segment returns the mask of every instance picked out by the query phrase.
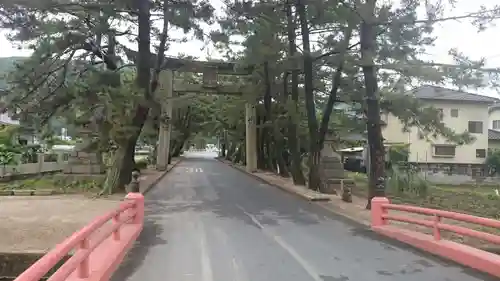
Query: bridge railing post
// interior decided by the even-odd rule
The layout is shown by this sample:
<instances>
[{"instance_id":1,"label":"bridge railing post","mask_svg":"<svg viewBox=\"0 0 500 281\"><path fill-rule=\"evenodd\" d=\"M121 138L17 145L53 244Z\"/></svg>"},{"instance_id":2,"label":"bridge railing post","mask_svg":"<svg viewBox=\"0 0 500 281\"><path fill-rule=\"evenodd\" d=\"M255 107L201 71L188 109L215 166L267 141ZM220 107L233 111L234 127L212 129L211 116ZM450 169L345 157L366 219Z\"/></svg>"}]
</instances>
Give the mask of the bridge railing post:
<instances>
[{"instance_id":1,"label":"bridge railing post","mask_svg":"<svg viewBox=\"0 0 500 281\"><path fill-rule=\"evenodd\" d=\"M382 226L386 224L386 220L383 217L384 214L387 214L387 210L385 209L383 205L385 204L389 204L390 202L388 198L382 197L374 197L371 201L371 226L374 227L378 226Z\"/></svg>"},{"instance_id":2,"label":"bridge railing post","mask_svg":"<svg viewBox=\"0 0 500 281\"><path fill-rule=\"evenodd\" d=\"M136 203L135 204L134 208L136 212L134 218L131 223L138 224L142 224L144 220L144 196L140 193L129 193L125 196L127 200L132 200Z\"/></svg>"},{"instance_id":3,"label":"bridge railing post","mask_svg":"<svg viewBox=\"0 0 500 281\"><path fill-rule=\"evenodd\" d=\"M112 235L113 235L113 240L118 241L120 240L120 227L119 225L115 231L114 231ZM119 222L120 218L120 214L116 214L113 218L113 224L116 224L114 225L121 223Z\"/></svg>"},{"instance_id":4,"label":"bridge railing post","mask_svg":"<svg viewBox=\"0 0 500 281\"><path fill-rule=\"evenodd\" d=\"M78 271L77 276L78 274L78 278L84 279L89 277L90 268L89 267L89 262L90 256L88 256L82 260L77 269ZM89 249L89 240L88 238L84 238L80 243L79 248L79 250L85 251Z\"/></svg>"}]
</instances>

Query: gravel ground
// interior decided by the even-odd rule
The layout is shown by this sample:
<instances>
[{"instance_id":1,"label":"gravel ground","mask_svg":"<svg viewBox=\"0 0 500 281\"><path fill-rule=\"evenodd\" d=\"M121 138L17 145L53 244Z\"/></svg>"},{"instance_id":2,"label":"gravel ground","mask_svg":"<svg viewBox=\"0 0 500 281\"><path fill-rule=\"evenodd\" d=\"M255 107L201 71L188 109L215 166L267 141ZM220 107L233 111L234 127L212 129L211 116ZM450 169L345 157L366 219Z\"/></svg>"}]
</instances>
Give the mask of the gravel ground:
<instances>
[{"instance_id":1,"label":"gravel ground","mask_svg":"<svg viewBox=\"0 0 500 281\"><path fill-rule=\"evenodd\" d=\"M12 196L0 196L0 252L45 252L85 225L98 215L101 215L108 210L115 208L124 195L116 195L106 198L93 199L82 195L65 195L63 196L32 197Z\"/></svg>"},{"instance_id":2,"label":"gravel ground","mask_svg":"<svg viewBox=\"0 0 500 281\"><path fill-rule=\"evenodd\" d=\"M92 198L87 195L36 196L0 196L0 253L29 252L35 253L46 252L97 217L117 207L120 201L124 198L124 194L117 194L106 197ZM142 171L140 182L141 193L166 172L151 169ZM169 171L180 159L174 159L168 169Z\"/></svg>"}]
</instances>

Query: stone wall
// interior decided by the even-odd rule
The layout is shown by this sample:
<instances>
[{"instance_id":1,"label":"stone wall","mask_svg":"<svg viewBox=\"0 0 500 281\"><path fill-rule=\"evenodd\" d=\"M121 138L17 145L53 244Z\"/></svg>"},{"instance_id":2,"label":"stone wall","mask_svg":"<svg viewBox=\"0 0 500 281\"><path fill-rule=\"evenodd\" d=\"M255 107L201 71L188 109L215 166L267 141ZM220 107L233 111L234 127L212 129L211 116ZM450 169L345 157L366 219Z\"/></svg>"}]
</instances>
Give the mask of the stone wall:
<instances>
[{"instance_id":1,"label":"stone wall","mask_svg":"<svg viewBox=\"0 0 500 281\"><path fill-rule=\"evenodd\" d=\"M67 163L66 154L61 152L54 154L45 154L41 153L37 155L36 162L32 163L22 163L20 154L17 158L18 165L12 165L0 166L0 178L7 174L14 175L27 175L44 173L53 172L58 172L62 171Z\"/></svg>"}]
</instances>

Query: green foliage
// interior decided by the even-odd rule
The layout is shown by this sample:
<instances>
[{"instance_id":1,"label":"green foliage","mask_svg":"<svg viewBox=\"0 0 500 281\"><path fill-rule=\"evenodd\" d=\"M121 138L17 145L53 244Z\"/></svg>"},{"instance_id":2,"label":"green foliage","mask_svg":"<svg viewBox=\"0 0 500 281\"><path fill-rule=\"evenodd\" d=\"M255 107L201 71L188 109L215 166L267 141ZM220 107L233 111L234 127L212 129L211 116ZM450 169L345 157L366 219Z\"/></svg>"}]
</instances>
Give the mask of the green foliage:
<instances>
[{"instance_id":1,"label":"green foliage","mask_svg":"<svg viewBox=\"0 0 500 281\"><path fill-rule=\"evenodd\" d=\"M409 145L392 145L388 147L388 153L390 168L387 172L389 179L387 183L388 188L395 194L412 194L420 196L426 196L431 185L418 173L418 170L408 163L409 151L408 149Z\"/></svg>"},{"instance_id":2,"label":"green foliage","mask_svg":"<svg viewBox=\"0 0 500 281\"><path fill-rule=\"evenodd\" d=\"M149 163L148 159L140 159L135 161L135 169L140 171L146 169L147 169L147 168L149 164Z\"/></svg>"},{"instance_id":3,"label":"green foliage","mask_svg":"<svg viewBox=\"0 0 500 281\"><path fill-rule=\"evenodd\" d=\"M498 210L500 207L500 201L496 195L493 187L481 189L481 190L473 186L459 186L445 187L428 185L425 196L421 194L413 192L401 192L394 188L389 187L387 191L387 195L394 204L407 204L430 208L457 212L496 219L500 218ZM356 179L357 187L351 191L356 195L365 198L367 197L367 189L366 178Z\"/></svg>"},{"instance_id":4,"label":"green foliage","mask_svg":"<svg viewBox=\"0 0 500 281\"><path fill-rule=\"evenodd\" d=\"M14 137L19 131L19 126L9 125L0 125L0 144L6 146L13 146L13 141Z\"/></svg>"},{"instance_id":5,"label":"green foliage","mask_svg":"<svg viewBox=\"0 0 500 281\"><path fill-rule=\"evenodd\" d=\"M18 57L3 57L1 58L0 59L0 91L4 90L8 88L8 85L6 80L8 73L9 73L15 69L16 62L17 63L21 61L26 58Z\"/></svg>"},{"instance_id":6,"label":"green foliage","mask_svg":"<svg viewBox=\"0 0 500 281\"><path fill-rule=\"evenodd\" d=\"M419 196L425 197L430 189L430 183L425 180L418 172L410 167L399 166L394 164L388 172L389 178L387 184L388 188L395 194L413 194Z\"/></svg>"},{"instance_id":7,"label":"green foliage","mask_svg":"<svg viewBox=\"0 0 500 281\"><path fill-rule=\"evenodd\" d=\"M32 145L28 146L25 146L18 150L21 152L21 158L23 163L37 163L38 159L38 154L42 152L42 149L40 145Z\"/></svg>"},{"instance_id":8,"label":"green foliage","mask_svg":"<svg viewBox=\"0 0 500 281\"><path fill-rule=\"evenodd\" d=\"M0 190L50 190L54 190L60 192L66 193L97 192L101 188L103 181L102 179L79 179L77 180L70 177L60 177L49 175L44 175L26 179L14 180L7 183L0 183Z\"/></svg>"},{"instance_id":9,"label":"green foliage","mask_svg":"<svg viewBox=\"0 0 500 281\"><path fill-rule=\"evenodd\" d=\"M486 159L485 163L489 170L489 174L492 175L498 174L500 171L500 150L495 150L491 153L489 153Z\"/></svg>"},{"instance_id":10,"label":"green foliage","mask_svg":"<svg viewBox=\"0 0 500 281\"><path fill-rule=\"evenodd\" d=\"M405 163L408 161L409 153L409 145L392 145L388 148L388 152L389 162L392 163L396 164Z\"/></svg>"},{"instance_id":11,"label":"green foliage","mask_svg":"<svg viewBox=\"0 0 500 281\"><path fill-rule=\"evenodd\" d=\"M12 165L17 164L16 159L16 154L8 147L2 144L0 144L0 165L4 166L8 165Z\"/></svg>"},{"instance_id":12,"label":"green foliage","mask_svg":"<svg viewBox=\"0 0 500 281\"><path fill-rule=\"evenodd\" d=\"M447 189L433 188L426 197L399 196L397 195L390 196L392 202L399 204L411 204L431 208L457 212L496 219L500 218L498 210L500 207L500 200L498 200L498 196L492 196L489 194L482 194L470 189L466 188Z\"/></svg>"}]
</instances>

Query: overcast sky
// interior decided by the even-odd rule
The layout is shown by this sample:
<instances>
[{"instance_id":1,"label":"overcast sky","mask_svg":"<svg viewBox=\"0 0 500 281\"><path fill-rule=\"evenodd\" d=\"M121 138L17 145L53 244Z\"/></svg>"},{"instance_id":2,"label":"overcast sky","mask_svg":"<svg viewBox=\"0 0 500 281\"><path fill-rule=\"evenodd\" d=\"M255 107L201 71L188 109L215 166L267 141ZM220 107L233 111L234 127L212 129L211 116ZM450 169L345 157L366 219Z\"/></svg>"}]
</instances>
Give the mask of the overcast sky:
<instances>
[{"instance_id":1,"label":"overcast sky","mask_svg":"<svg viewBox=\"0 0 500 281\"><path fill-rule=\"evenodd\" d=\"M457 48L467 55L477 59L482 57L486 57L488 62L488 67L500 67L500 27L491 27L487 30L480 33L469 22L465 21L449 21L437 24L435 34L438 38L434 47L428 50L429 58L436 62L448 63L451 62L447 54L448 50L452 48ZM188 42L180 44L173 44L168 51L168 55L175 55L182 53L202 58L209 54L213 57L219 57L214 51L201 50L203 44L197 41L192 40ZM477 11L481 5L492 8L495 4L496 0L457 0L456 8L451 11L447 12L445 16L461 15ZM0 57L17 56L26 56L30 53L26 50L19 50L11 45L4 37L5 33L0 33ZM216 8L220 9L223 5L220 0L211 1ZM491 91L480 91L481 94L497 96L497 94ZM500 25L500 19L497 23Z\"/></svg>"}]
</instances>

